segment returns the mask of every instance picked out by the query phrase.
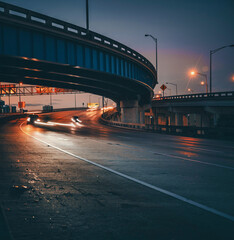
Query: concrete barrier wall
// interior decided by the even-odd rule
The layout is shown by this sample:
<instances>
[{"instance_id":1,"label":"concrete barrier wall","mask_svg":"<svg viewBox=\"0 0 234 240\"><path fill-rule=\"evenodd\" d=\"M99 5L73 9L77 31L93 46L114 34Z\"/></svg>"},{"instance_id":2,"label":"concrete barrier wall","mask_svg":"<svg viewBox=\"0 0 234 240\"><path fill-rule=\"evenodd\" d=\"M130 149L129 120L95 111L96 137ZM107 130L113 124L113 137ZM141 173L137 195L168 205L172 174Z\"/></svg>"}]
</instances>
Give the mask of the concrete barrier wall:
<instances>
[{"instance_id":1,"label":"concrete barrier wall","mask_svg":"<svg viewBox=\"0 0 234 240\"><path fill-rule=\"evenodd\" d=\"M0 123L6 122L12 120L19 119L17 118L22 118L28 116L25 114L18 113L14 114L0 114Z\"/></svg>"},{"instance_id":2,"label":"concrete barrier wall","mask_svg":"<svg viewBox=\"0 0 234 240\"><path fill-rule=\"evenodd\" d=\"M131 123L126 123L114 121L104 119L102 116L100 119L100 122L106 125L117 127L125 128L130 129L145 130L145 124Z\"/></svg>"}]
</instances>

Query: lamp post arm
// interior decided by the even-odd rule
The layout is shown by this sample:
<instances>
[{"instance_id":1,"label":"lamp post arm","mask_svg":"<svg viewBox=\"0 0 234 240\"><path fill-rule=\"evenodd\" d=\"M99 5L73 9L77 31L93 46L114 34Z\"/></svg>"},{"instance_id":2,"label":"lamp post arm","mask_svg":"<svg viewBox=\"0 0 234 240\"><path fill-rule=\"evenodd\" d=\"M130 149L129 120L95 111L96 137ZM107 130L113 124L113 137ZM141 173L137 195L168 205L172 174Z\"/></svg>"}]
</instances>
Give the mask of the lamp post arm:
<instances>
[{"instance_id":1,"label":"lamp post arm","mask_svg":"<svg viewBox=\"0 0 234 240\"><path fill-rule=\"evenodd\" d=\"M168 82L166 82L166 84L170 84L175 86L176 88L176 95L178 95L177 88L177 84L172 83Z\"/></svg>"},{"instance_id":2,"label":"lamp post arm","mask_svg":"<svg viewBox=\"0 0 234 240\"><path fill-rule=\"evenodd\" d=\"M234 44L232 44L230 45L224 46L210 51L211 53L212 54L213 54L219 51L224 48L230 47L234 47Z\"/></svg>"},{"instance_id":3,"label":"lamp post arm","mask_svg":"<svg viewBox=\"0 0 234 240\"><path fill-rule=\"evenodd\" d=\"M201 76L206 77L206 74L200 73L197 72L197 74Z\"/></svg>"},{"instance_id":4,"label":"lamp post arm","mask_svg":"<svg viewBox=\"0 0 234 240\"><path fill-rule=\"evenodd\" d=\"M156 72L157 82L158 80L158 64L157 49L157 38L154 37L150 34L145 34L145 37L150 37L154 40L155 44L156 55L156 59L155 66Z\"/></svg>"},{"instance_id":5,"label":"lamp post arm","mask_svg":"<svg viewBox=\"0 0 234 240\"><path fill-rule=\"evenodd\" d=\"M222 47L212 50L210 50L210 93L212 93L212 54L213 54L219 51L224 48L229 47L234 47L234 44L229 45L223 46Z\"/></svg>"}]
</instances>

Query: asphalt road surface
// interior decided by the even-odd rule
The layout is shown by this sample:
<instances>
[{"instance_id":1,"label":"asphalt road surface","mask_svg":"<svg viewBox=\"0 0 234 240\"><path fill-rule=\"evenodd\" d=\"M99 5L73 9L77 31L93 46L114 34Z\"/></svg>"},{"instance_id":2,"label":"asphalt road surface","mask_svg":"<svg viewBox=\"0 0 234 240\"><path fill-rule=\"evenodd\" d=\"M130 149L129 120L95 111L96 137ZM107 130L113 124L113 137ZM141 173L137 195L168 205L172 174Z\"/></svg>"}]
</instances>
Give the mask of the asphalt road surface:
<instances>
[{"instance_id":1,"label":"asphalt road surface","mask_svg":"<svg viewBox=\"0 0 234 240\"><path fill-rule=\"evenodd\" d=\"M135 240L154 239L186 240L195 239L234 239L234 146L233 142L167 135L102 126L98 121L100 111L68 111L50 114L49 121L53 123L48 125L27 125L24 119L9 122L0 126L0 201L1 205L0 220L0 239L30 240L57 239L84 239L113 240L131 239ZM83 122L78 126L72 126L71 119L76 114Z\"/></svg>"}]
</instances>

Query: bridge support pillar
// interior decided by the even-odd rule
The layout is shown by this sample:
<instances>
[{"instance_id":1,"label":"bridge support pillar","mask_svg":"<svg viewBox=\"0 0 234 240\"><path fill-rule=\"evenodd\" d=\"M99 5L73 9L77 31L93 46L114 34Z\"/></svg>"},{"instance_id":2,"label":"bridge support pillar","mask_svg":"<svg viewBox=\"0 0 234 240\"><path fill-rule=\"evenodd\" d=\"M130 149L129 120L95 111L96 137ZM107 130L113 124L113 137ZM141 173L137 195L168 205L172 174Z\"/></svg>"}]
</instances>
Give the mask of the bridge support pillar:
<instances>
[{"instance_id":1,"label":"bridge support pillar","mask_svg":"<svg viewBox=\"0 0 234 240\"><path fill-rule=\"evenodd\" d=\"M183 114L180 113L176 113L175 119L176 117L175 121L176 119L175 123L176 121L176 126L183 126Z\"/></svg>"},{"instance_id":2,"label":"bridge support pillar","mask_svg":"<svg viewBox=\"0 0 234 240\"><path fill-rule=\"evenodd\" d=\"M218 123L220 116L220 114L216 113L215 112L214 116L213 120L214 118L213 123L213 125L216 127Z\"/></svg>"},{"instance_id":3,"label":"bridge support pillar","mask_svg":"<svg viewBox=\"0 0 234 240\"><path fill-rule=\"evenodd\" d=\"M120 101L121 115L121 121L125 123L135 123L144 124L145 122L145 110L149 107L148 105L142 106L140 106L138 100L122 100L124 101Z\"/></svg>"},{"instance_id":4,"label":"bridge support pillar","mask_svg":"<svg viewBox=\"0 0 234 240\"><path fill-rule=\"evenodd\" d=\"M176 122L175 113L170 113L170 126L175 126Z\"/></svg>"}]
</instances>

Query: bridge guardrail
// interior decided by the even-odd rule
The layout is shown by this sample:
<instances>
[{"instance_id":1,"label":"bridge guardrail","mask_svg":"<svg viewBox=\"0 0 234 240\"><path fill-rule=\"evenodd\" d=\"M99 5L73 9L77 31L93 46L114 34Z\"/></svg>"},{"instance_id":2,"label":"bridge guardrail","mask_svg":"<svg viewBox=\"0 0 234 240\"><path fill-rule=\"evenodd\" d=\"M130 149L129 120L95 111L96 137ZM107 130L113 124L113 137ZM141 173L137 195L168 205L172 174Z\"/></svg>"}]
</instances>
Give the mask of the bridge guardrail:
<instances>
[{"instance_id":1,"label":"bridge guardrail","mask_svg":"<svg viewBox=\"0 0 234 240\"><path fill-rule=\"evenodd\" d=\"M205 93L201 93L185 95L179 95L171 96L161 97L153 98L153 101L159 101L176 100L180 101L183 100L194 100L215 99L213 100L217 99L217 100L222 98L234 98L234 91L231 91L227 92L223 92Z\"/></svg>"},{"instance_id":2,"label":"bridge guardrail","mask_svg":"<svg viewBox=\"0 0 234 240\"><path fill-rule=\"evenodd\" d=\"M97 43L110 48L114 50L132 57L133 58L150 69L155 76L155 69L153 65L143 56L134 50L121 43L102 35L97 33L86 29L64 21L51 17L32 11L16 6L6 3L0 1L0 14L13 17L13 18L23 20L42 26L46 26L63 32L75 35L82 39L91 41L97 44Z\"/></svg>"}]
</instances>

